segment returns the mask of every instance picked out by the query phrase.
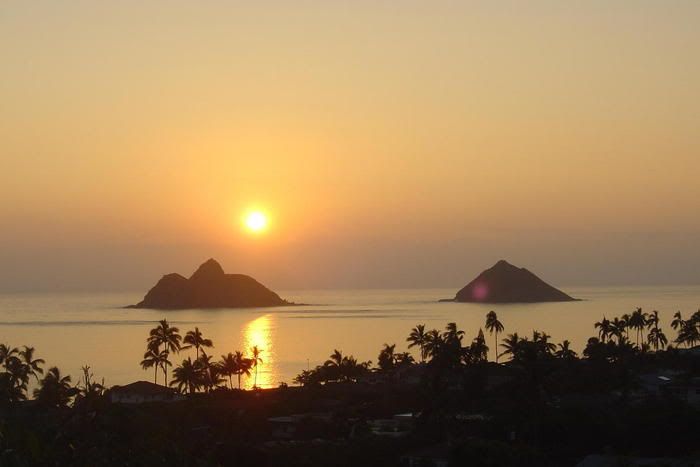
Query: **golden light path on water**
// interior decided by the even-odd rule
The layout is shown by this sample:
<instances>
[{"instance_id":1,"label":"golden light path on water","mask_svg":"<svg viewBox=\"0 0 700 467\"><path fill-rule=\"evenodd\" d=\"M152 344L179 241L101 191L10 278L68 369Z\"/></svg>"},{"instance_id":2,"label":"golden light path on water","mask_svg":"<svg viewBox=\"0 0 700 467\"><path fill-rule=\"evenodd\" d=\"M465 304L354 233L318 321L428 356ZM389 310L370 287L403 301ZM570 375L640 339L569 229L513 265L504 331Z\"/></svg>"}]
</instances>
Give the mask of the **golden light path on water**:
<instances>
[{"instance_id":1,"label":"golden light path on water","mask_svg":"<svg viewBox=\"0 0 700 467\"><path fill-rule=\"evenodd\" d=\"M273 318L270 314L266 314L246 324L243 333L244 354L248 357L252 357L252 347L257 346L261 351L260 358L264 361L258 365L257 372L257 386L263 388L275 387L279 382L275 380L275 355L272 335L273 323ZM252 388L255 384L255 369L251 368L251 377L245 379L244 385L246 389Z\"/></svg>"}]
</instances>

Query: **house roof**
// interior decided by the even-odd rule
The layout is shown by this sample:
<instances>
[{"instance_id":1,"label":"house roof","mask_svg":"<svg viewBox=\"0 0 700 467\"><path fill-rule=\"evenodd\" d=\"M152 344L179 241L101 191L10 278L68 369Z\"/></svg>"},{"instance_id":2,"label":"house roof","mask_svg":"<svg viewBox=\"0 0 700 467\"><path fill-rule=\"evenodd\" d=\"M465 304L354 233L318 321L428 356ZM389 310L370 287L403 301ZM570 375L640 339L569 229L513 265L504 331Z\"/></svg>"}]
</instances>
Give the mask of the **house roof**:
<instances>
[{"instance_id":1,"label":"house roof","mask_svg":"<svg viewBox=\"0 0 700 467\"><path fill-rule=\"evenodd\" d=\"M133 394L145 396L150 396L164 394L172 394L176 392L173 388L170 388L145 381L139 381L122 386L115 386L111 388L111 392L119 394Z\"/></svg>"}]
</instances>

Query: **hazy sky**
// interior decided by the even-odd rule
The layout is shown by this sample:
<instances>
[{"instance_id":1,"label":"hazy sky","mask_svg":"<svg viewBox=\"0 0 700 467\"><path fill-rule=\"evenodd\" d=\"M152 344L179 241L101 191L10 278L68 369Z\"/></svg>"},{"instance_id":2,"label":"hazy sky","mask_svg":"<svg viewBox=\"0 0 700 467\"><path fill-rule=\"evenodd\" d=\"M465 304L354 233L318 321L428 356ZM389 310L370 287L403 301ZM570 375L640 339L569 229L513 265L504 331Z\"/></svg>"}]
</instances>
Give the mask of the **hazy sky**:
<instances>
[{"instance_id":1,"label":"hazy sky","mask_svg":"<svg viewBox=\"0 0 700 467\"><path fill-rule=\"evenodd\" d=\"M500 258L525 266L557 285L700 283L700 2L696 1L327 1L19 1L0 2L0 290L144 290L167 271L189 273L210 256L219 259L227 271L249 273L273 288L324 287L458 287ZM240 215L255 206L269 213L271 225L266 235L253 236L240 229Z\"/></svg>"}]
</instances>

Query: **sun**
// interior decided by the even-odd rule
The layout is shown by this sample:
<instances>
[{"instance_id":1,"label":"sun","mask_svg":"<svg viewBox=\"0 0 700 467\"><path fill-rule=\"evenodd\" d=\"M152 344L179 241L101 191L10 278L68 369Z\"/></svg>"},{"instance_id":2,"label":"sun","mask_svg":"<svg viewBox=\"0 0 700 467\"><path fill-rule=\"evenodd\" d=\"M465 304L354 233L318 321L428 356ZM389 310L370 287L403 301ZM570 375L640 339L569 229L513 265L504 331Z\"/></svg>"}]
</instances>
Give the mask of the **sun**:
<instances>
[{"instance_id":1,"label":"sun","mask_svg":"<svg viewBox=\"0 0 700 467\"><path fill-rule=\"evenodd\" d=\"M260 233L266 230L268 225L268 221L267 217L263 212L259 211L252 211L245 216L244 223L247 229L252 232L256 233Z\"/></svg>"}]
</instances>

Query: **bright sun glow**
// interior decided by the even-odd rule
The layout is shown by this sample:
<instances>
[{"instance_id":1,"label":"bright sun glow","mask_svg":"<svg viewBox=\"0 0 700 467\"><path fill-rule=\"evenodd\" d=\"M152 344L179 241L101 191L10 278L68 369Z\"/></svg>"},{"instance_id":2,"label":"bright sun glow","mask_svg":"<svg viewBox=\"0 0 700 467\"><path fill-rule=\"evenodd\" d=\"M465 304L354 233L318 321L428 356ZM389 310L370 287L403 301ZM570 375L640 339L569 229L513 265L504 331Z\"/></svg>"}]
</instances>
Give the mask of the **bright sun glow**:
<instances>
[{"instance_id":1,"label":"bright sun glow","mask_svg":"<svg viewBox=\"0 0 700 467\"><path fill-rule=\"evenodd\" d=\"M264 231L267 227L268 222L267 218L265 214L259 211L253 211L248 214L245 218L245 225L247 229L253 232L260 232Z\"/></svg>"}]
</instances>

